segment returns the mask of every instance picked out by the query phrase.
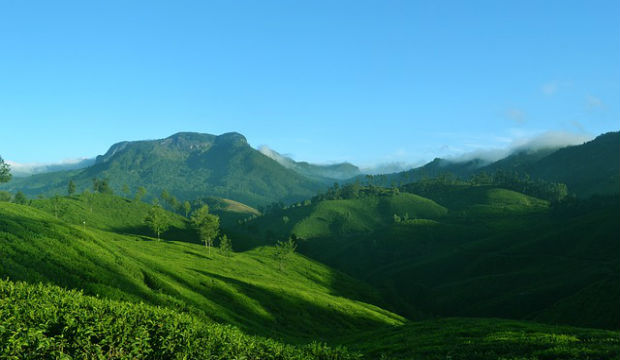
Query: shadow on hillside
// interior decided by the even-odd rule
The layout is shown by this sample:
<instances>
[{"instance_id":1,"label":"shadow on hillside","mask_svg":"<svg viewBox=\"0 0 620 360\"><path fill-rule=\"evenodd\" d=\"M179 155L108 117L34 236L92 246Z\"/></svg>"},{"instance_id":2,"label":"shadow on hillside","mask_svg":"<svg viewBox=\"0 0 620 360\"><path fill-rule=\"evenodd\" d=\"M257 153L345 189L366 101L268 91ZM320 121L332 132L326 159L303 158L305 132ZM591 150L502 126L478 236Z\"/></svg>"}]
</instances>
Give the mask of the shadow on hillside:
<instances>
[{"instance_id":1,"label":"shadow on hillside","mask_svg":"<svg viewBox=\"0 0 620 360\"><path fill-rule=\"evenodd\" d=\"M132 279L119 261L123 261L106 247L93 247L92 243L99 243L99 239L60 222L35 220L25 217L3 214L0 218L0 252L4 254L0 259L0 276L5 276L14 281L24 281L32 283L43 282L69 289L83 290L88 295L98 295L115 299L128 300L137 300L144 299L153 301L152 295L138 286L140 279Z\"/></svg>"},{"instance_id":2,"label":"shadow on hillside","mask_svg":"<svg viewBox=\"0 0 620 360\"><path fill-rule=\"evenodd\" d=\"M199 243L198 236L194 230L190 228L170 227L167 231L163 232L160 236L162 240L175 241L198 244ZM107 230L109 231L121 234L136 235L142 237L148 237L152 238L157 236L145 225L140 225L142 226L114 227Z\"/></svg>"},{"instance_id":3,"label":"shadow on hillside","mask_svg":"<svg viewBox=\"0 0 620 360\"><path fill-rule=\"evenodd\" d=\"M340 304L329 304L325 307L315 304L310 296L305 299L291 294L283 289L271 289L199 269L190 269L195 272L206 277L198 286L187 281L177 274L166 272L161 273L186 287L221 306L224 310L218 320L232 323L240 327L249 334L280 338L286 341L297 343L302 339L327 341L348 331L356 331L386 326L385 322L375 319L348 314L338 308ZM202 306L191 299L184 299L189 303L198 306Z\"/></svg>"}]
</instances>

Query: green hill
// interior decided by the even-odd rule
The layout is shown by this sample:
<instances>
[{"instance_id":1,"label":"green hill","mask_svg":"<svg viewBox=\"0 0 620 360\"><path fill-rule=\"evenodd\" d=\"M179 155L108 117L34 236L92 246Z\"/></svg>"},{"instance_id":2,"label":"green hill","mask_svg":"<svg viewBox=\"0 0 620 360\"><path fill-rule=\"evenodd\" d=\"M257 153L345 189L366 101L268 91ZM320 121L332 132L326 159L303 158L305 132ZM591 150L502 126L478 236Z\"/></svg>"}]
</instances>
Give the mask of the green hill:
<instances>
[{"instance_id":1,"label":"green hill","mask_svg":"<svg viewBox=\"0 0 620 360\"><path fill-rule=\"evenodd\" d=\"M200 197L211 196L231 199L254 206L278 201L291 202L312 196L317 190L324 187L323 182L305 177L292 170L285 167L251 147L243 135L236 133L227 133L219 136L196 133L178 133L164 139L143 141L123 142L113 145L106 154L97 157L95 164L83 169L41 174L23 178L16 178L10 182L0 186L0 190L15 192L19 190L30 196L41 194L46 195L65 194L68 181L72 180L76 183L78 192L91 187L93 178L108 178L115 193L120 193L126 184L133 193L140 185L148 189L147 198L158 196L165 189L178 198L192 200Z\"/></svg>"},{"instance_id":2,"label":"green hill","mask_svg":"<svg viewBox=\"0 0 620 360\"><path fill-rule=\"evenodd\" d=\"M371 304L382 304L382 299L371 288L343 274L300 256L293 256L282 271L273 256L273 247L257 248L252 251L225 256L214 250L210 254L205 247L191 242L157 241L143 235L123 234L81 225L71 225L46 213L28 206L0 203L0 275L13 280L50 283L73 289L82 289L87 293L112 299L146 303L180 309L222 322L236 325L247 332L291 339L323 339L348 329L368 328L403 323L403 318ZM101 227L116 226L104 223ZM104 211L100 208L92 211Z\"/></svg>"},{"instance_id":3,"label":"green hill","mask_svg":"<svg viewBox=\"0 0 620 360\"><path fill-rule=\"evenodd\" d=\"M374 285L390 301L390 309L414 318L433 316L486 316L528 319L584 326L618 328L620 313L615 305L620 299L620 264L618 239L620 235L620 206L617 197L580 200L550 206L548 202L513 191L487 186L454 185L440 187L426 193L427 198L402 192L390 195L368 196L357 199L319 201L307 206L295 207L268 214L240 226L237 231L245 237L247 246L253 246L294 235L301 239L299 249L306 255ZM584 309L589 300L597 305L591 309Z\"/></svg>"},{"instance_id":4,"label":"green hill","mask_svg":"<svg viewBox=\"0 0 620 360\"><path fill-rule=\"evenodd\" d=\"M301 251L373 283L376 288L303 256L295 255L280 269L272 247L253 243L252 248L226 256L196 243L182 216L168 213L174 230L157 242L139 225L150 205L98 193L92 201L79 197L55 199L33 200L32 207L0 202L0 275L12 281L0 281L0 339L3 355L56 358L65 353L74 357L143 358L228 358L235 356L258 359L441 358L571 359L586 356L603 359L618 357L618 333L495 319L437 319L412 322L386 309L394 309L418 318L451 313L488 315L492 313L553 323L571 322L611 328L603 319L614 321L617 292L617 243L605 240L617 216L601 203L574 202L571 207L549 210L547 203L508 190L480 187L460 187L447 197L455 201L445 205L414 194L382 190L382 195L323 201L271 212L243 224L241 230L263 224L274 239L296 230ZM542 310L519 314L527 298L518 294L525 289L548 304ZM544 218L524 234L505 235L531 221L533 217ZM82 290L86 296L48 286L10 282L19 280ZM323 218L338 235L312 231ZM553 220L573 227L558 226L558 233L549 235L545 226ZM583 227L590 228L598 223L597 233L578 242ZM236 248L244 245L239 228L230 233ZM334 227L341 215L348 213L344 227ZM555 239L563 238L566 246L556 249ZM426 288L418 286L426 280L435 285ZM486 211L469 212L480 206L487 206ZM395 222L393 214L402 214L402 221ZM174 233L181 241L168 240ZM495 232L502 226L508 232ZM558 278L558 270L567 272ZM510 306L513 312L501 312Z\"/></svg>"}]
</instances>

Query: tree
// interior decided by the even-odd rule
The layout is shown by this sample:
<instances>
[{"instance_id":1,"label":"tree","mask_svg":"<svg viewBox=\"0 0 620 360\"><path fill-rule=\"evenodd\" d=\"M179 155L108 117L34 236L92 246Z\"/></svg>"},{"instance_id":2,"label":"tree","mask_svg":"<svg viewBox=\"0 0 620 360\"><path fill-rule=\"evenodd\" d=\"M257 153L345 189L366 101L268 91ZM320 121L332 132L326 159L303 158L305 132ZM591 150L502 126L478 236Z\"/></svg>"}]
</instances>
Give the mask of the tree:
<instances>
[{"instance_id":1,"label":"tree","mask_svg":"<svg viewBox=\"0 0 620 360\"><path fill-rule=\"evenodd\" d=\"M52 205L55 217L58 218L62 216L66 212L67 208L67 204L63 202L60 196L58 195L54 195L51 200Z\"/></svg>"},{"instance_id":2,"label":"tree","mask_svg":"<svg viewBox=\"0 0 620 360\"><path fill-rule=\"evenodd\" d=\"M93 191L96 193L108 194L112 194L113 192L109 185L109 183L108 179L100 179L94 178L92 179L93 185Z\"/></svg>"},{"instance_id":3,"label":"tree","mask_svg":"<svg viewBox=\"0 0 620 360\"><path fill-rule=\"evenodd\" d=\"M153 205L144 220L147 225L157 236L158 242L160 239L160 234L166 231L169 227L168 220L164 211L159 205Z\"/></svg>"},{"instance_id":4,"label":"tree","mask_svg":"<svg viewBox=\"0 0 620 360\"><path fill-rule=\"evenodd\" d=\"M170 195L168 191L164 189L161 193L160 196L161 200L165 203L167 203L169 201L170 197Z\"/></svg>"},{"instance_id":5,"label":"tree","mask_svg":"<svg viewBox=\"0 0 620 360\"><path fill-rule=\"evenodd\" d=\"M14 195L13 201L14 203L23 205L27 204L28 201L26 197L23 192L19 191Z\"/></svg>"},{"instance_id":6,"label":"tree","mask_svg":"<svg viewBox=\"0 0 620 360\"><path fill-rule=\"evenodd\" d=\"M284 242L285 241L278 241L275 246L275 250L274 255L275 258L278 262L279 266L279 270L283 270L284 264L288 259L295 251L297 246L293 238L289 237L288 241Z\"/></svg>"},{"instance_id":7,"label":"tree","mask_svg":"<svg viewBox=\"0 0 620 360\"><path fill-rule=\"evenodd\" d=\"M12 177L11 173L10 172L10 165L4 162L4 161L0 155L0 183L4 183L10 181Z\"/></svg>"},{"instance_id":8,"label":"tree","mask_svg":"<svg viewBox=\"0 0 620 360\"><path fill-rule=\"evenodd\" d=\"M141 201L142 198L147 194L147 190L143 186L139 186L137 190L134 199L136 201Z\"/></svg>"},{"instance_id":9,"label":"tree","mask_svg":"<svg viewBox=\"0 0 620 360\"><path fill-rule=\"evenodd\" d=\"M94 199L95 201L95 195L86 189L87 190L84 190L81 196L86 203L89 210L92 214Z\"/></svg>"},{"instance_id":10,"label":"tree","mask_svg":"<svg viewBox=\"0 0 620 360\"><path fill-rule=\"evenodd\" d=\"M189 201L185 201L183 205L185 213L185 217L188 218L191 210L191 205Z\"/></svg>"},{"instance_id":11,"label":"tree","mask_svg":"<svg viewBox=\"0 0 620 360\"><path fill-rule=\"evenodd\" d=\"M232 243L230 239L228 238L226 234L223 234L220 238L220 242L219 249L221 254L225 256L230 256L233 250L232 247Z\"/></svg>"},{"instance_id":12,"label":"tree","mask_svg":"<svg viewBox=\"0 0 620 360\"><path fill-rule=\"evenodd\" d=\"M10 202L12 198L12 194L6 191L0 191L0 202Z\"/></svg>"},{"instance_id":13,"label":"tree","mask_svg":"<svg viewBox=\"0 0 620 360\"><path fill-rule=\"evenodd\" d=\"M73 195L74 194L76 190L76 186L73 180L70 180L67 187L67 192L69 196Z\"/></svg>"},{"instance_id":14,"label":"tree","mask_svg":"<svg viewBox=\"0 0 620 360\"><path fill-rule=\"evenodd\" d=\"M213 243L213 239L218 235L219 231L219 217L215 215L209 213L209 209L207 205L203 205L202 207L193 213L191 218L191 222L194 228L198 231L201 241L204 241L205 245L208 249L210 254Z\"/></svg>"}]
</instances>

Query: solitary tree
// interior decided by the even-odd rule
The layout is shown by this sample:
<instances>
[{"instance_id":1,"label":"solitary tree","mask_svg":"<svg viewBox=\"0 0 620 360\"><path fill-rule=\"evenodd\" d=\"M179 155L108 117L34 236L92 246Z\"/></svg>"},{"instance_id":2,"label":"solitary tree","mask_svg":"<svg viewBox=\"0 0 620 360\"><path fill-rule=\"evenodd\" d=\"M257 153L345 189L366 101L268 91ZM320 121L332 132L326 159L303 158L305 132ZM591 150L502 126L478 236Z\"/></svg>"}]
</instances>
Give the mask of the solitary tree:
<instances>
[{"instance_id":1,"label":"solitary tree","mask_svg":"<svg viewBox=\"0 0 620 360\"><path fill-rule=\"evenodd\" d=\"M69 196L73 195L74 194L76 190L76 186L73 180L70 180L67 187L67 192Z\"/></svg>"},{"instance_id":2,"label":"solitary tree","mask_svg":"<svg viewBox=\"0 0 620 360\"><path fill-rule=\"evenodd\" d=\"M158 242L160 239L160 234L167 230L169 226L167 218L165 213L163 209L158 205L153 205L144 220L147 225L157 236Z\"/></svg>"},{"instance_id":3,"label":"solitary tree","mask_svg":"<svg viewBox=\"0 0 620 360\"><path fill-rule=\"evenodd\" d=\"M232 243L230 239L228 238L226 234L223 234L220 238L220 242L219 249L221 254L225 256L230 256L232 252Z\"/></svg>"},{"instance_id":4,"label":"solitary tree","mask_svg":"<svg viewBox=\"0 0 620 360\"><path fill-rule=\"evenodd\" d=\"M14 195L13 202L17 204L25 205L28 201L26 197L23 192L19 191Z\"/></svg>"},{"instance_id":5,"label":"solitary tree","mask_svg":"<svg viewBox=\"0 0 620 360\"><path fill-rule=\"evenodd\" d=\"M58 218L64 214L67 208L67 207L66 203L64 203L59 195L54 195L51 200L54 213L55 217Z\"/></svg>"},{"instance_id":6,"label":"solitary tree","mask_svg":"<svg viewBox=\"0 0 620 360\"><path fill-rule=\"evenodd\" d=\"M91 212L92 214L94 201L96 196L87 189L85 190L84 190L81 196L83 200L84 201L85 201L90 212Z\"/></svg>"},{"instance_id":7,"label":"solitary tree","mask_svg":"<svg viewBox=\"0 0 620 360\"><path fill-rule=\"evenodd\" d=\"M161 200L166 203L167 203L170 197L170 196L169 192L165 189L161 192L160 196Z\"/></svg>"},{"instance_id":8,"label":"solitary tree","mask_svg":"<svg viewBox=\"0 0 620 360\"><path fill-rule=\"evenodd\" d=\"M195 229L198 231L201 241L204 241L205 245L208 249L210 254L214 239L219 232L219 217L209 213L208 205L203 205L202 207L193 213L191 218L191 222Z\"/></svg>"},{"instance_id":9,"label":"solitary tree","mask_svg":"<svg viewBox=\"0 0 620 360\"><path fill-rule=\"evenodd\" d=\"M10 180L12 176L10 172L10 165L4 162L4 161L0 155L0 183L4 183L9 181Z\"/></svg>"},{"instance_id":10,"label":"solitary tree","mask_svg":"<svg viewBox=\"0 0 620 360\"><path fill-rule=\"evenodd\" d=\"M183 205L185 213L185 217L187 218L188 217L191 210L191 205L189 201L185 201Z\"/></svg>"},{"instance_id":11,"label":"solitary tree","mask_svg":"<svg viewBox=\"0 0 620 360\"><path fill-rule=\"evenodd\" d=\"M282 270L284 266L284 264L288 259L295 251L297 246L293 238L291 237L286 241L278 241L275 246L275 250L274 255L275 259L277 260L279 265L279 269Z\"/></svg>"}]
</instances>

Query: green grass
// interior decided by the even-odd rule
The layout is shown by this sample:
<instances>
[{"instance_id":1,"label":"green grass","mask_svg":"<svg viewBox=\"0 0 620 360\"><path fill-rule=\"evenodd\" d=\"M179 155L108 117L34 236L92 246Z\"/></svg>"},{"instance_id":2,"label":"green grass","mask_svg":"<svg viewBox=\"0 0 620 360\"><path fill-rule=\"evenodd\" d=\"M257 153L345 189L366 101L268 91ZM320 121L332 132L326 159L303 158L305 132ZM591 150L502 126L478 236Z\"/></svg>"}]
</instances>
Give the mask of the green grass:
<instances>
[{"instance_id":1,"label":"green grass","mask_svg":"<svg viewBox=\"0 0 620 360\"><path fill-rule=\"evenodd\" d=\"M372 304L382 304L382 299L372 288L352 278L302 256L294 255L281 271L270 247L257 248L251 251L223 257L215 248L210 254L204 246L187 242L161 241L142 235L121 234L98 229L68 224L44 212L31 207L2 203L0 209L0 251L3 255L0 265L0 274L14 280L51 283L118 300L140 301L184 310L239 327L248 332L285 338L291 341L328 338L339 332L402 323L403 318ZM111 220L99 226L114 228L115 223ZM102 207L93 209L93 213L106 211Z\"/></svg>"}]
</instances>

